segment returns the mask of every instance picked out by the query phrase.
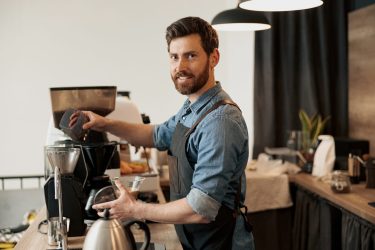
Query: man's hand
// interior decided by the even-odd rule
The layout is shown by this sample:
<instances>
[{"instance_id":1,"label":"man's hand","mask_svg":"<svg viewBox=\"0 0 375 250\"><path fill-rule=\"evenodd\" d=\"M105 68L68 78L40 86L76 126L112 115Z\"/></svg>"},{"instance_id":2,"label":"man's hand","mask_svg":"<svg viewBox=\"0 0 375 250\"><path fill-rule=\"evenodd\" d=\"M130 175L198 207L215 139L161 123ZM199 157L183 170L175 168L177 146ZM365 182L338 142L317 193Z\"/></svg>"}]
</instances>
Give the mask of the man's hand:
<instances>
[{"instance_id":1,"label":"man's hand","mask_svg":"<svg viewBox=\"0 0 375 250\"><path fill-rule=\"evenodd\" d=\"M106 127L109 121L110 120L106 118L94 113L90 111L78 111L74 112L70 118L69 127L72 127L76 122L80 113L80 112L84 114L87 118L88 122L84 123L82 127L84 130L91 129L97 131L102 132L106 131Z\"/></svg>"},{"instance_id":2,"label":"man's hand","mask_svg":"<svg viewBox=\"0 0 375 250\"><path fill-rule=\"evenodd\" d=\"M116 180L115 183L120 193L119 197L115 200L108 202L97 204L93 206L93 209L100 210L105 209L109 209L109 216L110 218L119 219L127 219L136 217L132 214L132 210L133 212L137 202L133 196L126 189L121 183L119 180ZM104 211L98 213L99 216L104 217Z\"/></svg>"}]
</instances>

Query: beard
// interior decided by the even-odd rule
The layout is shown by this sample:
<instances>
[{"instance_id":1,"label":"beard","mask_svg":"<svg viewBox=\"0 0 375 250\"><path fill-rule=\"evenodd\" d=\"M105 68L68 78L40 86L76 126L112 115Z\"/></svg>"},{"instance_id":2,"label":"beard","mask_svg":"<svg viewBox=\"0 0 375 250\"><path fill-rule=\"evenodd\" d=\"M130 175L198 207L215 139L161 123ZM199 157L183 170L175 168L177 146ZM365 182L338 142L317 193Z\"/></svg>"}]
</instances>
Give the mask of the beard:
<instances>
[{"instance_id":1,"label":"beard","mask_svg":"<svg viewBox=\"0 0 375 250\"><path fill-rule=\"evenodd\" d=\"M209 62L208 59L205 67L201 73L197 75L195 75L187 71L183 71L177 72L174 76L172 75L171 77L174 83L176 90L182 94L183 95L189 95L195 93L201 89L207 82L209 77ZM189 78L184 81L180 83L179 77L184 77Z\"/></svg>"}]
</instances>

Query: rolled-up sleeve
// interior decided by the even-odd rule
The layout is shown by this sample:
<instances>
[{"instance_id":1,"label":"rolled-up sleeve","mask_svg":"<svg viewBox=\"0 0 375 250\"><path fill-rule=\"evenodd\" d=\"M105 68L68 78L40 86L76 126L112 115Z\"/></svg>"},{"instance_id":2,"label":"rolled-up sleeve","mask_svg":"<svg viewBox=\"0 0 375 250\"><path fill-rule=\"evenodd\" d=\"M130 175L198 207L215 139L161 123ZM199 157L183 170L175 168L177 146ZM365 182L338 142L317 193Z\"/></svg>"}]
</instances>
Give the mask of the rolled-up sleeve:
<instances>
[{"instance_id":1,"label":"rolled-up sleeve","mask_svg":"<svg viewBox=\"0 0 375 250\"><path fill-rule=\"evenodd\" d=\"M196 188L192 188L188 194L186 198L189 205L192 207L193 211L199 214L212 221L214 221L217 214L221 206L221 204L211 197L202 191Z\"/></svg>"},{"instance_id":2,"label":"rolled-up sleeve","mask_svg":"<svg viewBox=\"0 0 375 250\"><path fill-rule=\"evenodd\" d=\"M155 125L153 133L153 137L154 147L158 149L159 150L165 150L169 148L170 146L171 141L172 137L176 124L174 117L172 117L172 118L162 124L156 125Z\"/></svg>"}]
</instances>

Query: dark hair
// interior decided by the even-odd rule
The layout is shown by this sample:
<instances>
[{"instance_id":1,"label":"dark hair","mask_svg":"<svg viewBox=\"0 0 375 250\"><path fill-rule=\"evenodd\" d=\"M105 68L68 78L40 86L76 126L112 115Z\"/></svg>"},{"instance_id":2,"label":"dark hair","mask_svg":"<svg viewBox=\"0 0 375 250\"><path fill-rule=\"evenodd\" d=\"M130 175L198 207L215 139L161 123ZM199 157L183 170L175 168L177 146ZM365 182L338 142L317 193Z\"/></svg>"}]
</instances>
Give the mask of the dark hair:
<instances>
[{"instance_id":1,"label":"dark hair","mask_svg":"<svg viewBox=\"0 0 375 250\"><path fill-rule=\"evenodd\" d=\"M219 44L218 36L215 30L209 23L202 19L198 17L186 17L176 21L166 28L166 39L168 47L169 52L169 47L172 40L176 38L182 37L193 34L197 34L201 37L202 46L208 56L213 52L215 48L218 48Z\"/></svg>"}]
</instances>

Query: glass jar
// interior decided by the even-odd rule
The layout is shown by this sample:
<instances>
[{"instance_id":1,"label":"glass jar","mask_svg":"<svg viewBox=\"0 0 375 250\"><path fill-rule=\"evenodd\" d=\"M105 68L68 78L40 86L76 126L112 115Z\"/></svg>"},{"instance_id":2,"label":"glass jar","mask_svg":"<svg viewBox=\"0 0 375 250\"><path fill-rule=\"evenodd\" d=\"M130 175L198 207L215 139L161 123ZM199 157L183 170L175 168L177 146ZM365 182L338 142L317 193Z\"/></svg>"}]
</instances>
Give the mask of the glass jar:
<instances>
[{"instance_id":1,"label":"glass jar","mask_svg":"<svg viewBox=\"0 0 375 250\"><path fill-rule=\"evenodd\" d=\"M333 191L336 193L349 193L351 189L350 183L350 179L348 173L349 172L338 170L337 170L332 173L331 186L332 191Z\"/></svg>"}]
</instances>

